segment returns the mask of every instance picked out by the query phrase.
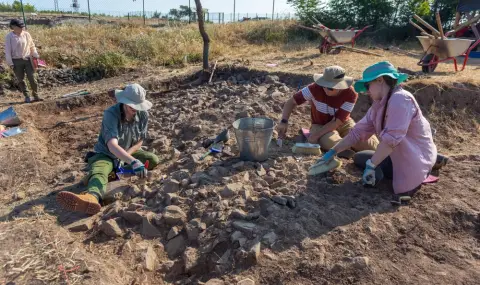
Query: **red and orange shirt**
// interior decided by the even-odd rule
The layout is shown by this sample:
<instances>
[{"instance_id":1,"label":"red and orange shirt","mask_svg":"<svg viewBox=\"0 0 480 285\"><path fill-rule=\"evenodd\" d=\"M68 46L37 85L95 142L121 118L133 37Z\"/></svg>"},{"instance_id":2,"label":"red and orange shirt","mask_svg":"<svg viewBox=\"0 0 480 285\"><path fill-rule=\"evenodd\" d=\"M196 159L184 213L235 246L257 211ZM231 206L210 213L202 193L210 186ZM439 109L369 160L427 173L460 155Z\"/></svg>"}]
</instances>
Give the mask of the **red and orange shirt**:
<instances>
[{"instance_id":1,"label":"red and orange shirt","mask_svg":"<svg viewBox=\"0 0 480 285\"><path fill-rule=\"evenodd\" d=\"M308 101L311 106L311 116L312 124L326 125L335 118L344 122L350 118L350 115L358 98L358 94L354 91L353 87L343 90L336 96L327 96L323 88L315 83L312 83L295 94L294 99L298 106Z\"/></svg>"}]
</instances>

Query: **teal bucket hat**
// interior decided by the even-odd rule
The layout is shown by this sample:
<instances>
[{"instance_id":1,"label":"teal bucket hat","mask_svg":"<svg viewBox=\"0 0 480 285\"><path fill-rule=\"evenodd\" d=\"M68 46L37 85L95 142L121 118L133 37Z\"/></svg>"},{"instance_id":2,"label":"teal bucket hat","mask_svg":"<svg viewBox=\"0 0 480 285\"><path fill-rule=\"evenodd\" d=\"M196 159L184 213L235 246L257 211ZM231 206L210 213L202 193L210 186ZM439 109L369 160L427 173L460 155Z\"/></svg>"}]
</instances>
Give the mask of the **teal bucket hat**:
<instances>
[{"instance_id":1,"label":"teal bucket hat","mask_svg":"<svg viewBox=\"0 0 480 285\"><path fill-rule=\"evenodd\" d=\"M382 76L389 76L397 80L397 85L403 82L408 79L408 75L403 73L399 73L395 67L391 63L387 61L383 61L370 66L363 72L363 78L357 81L354 85L355 91L359 93L367 92L365 85L365 83L370 82Z\"/></svg>"}]
</instances>

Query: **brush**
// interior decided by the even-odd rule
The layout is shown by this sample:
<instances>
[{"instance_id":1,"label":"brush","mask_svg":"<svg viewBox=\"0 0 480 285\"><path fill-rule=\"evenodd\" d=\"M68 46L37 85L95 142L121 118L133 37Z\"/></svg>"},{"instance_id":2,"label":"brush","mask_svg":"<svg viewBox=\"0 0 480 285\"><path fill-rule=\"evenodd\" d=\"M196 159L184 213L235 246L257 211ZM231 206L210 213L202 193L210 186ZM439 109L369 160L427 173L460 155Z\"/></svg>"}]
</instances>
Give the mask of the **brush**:
<instances>
[{"instance_id":1,"label":"brush","mask_svg":"<svg viewBox=\"0 0 480 285\"><path fill-rule=\"evenodd\" d=\"M297 154L301 154L320 155L321 153L320 146L319 144L301 143L296 143L292 148L292 152Z\"/></svg>"},{"instance_id":2,"label":"brush","mask_svg":"<svg viewBox=\"0 0 480 285\"><path fill-rule=\"evenodd\" d=\"M324 173L341 167L342 166L342 162L336 158L330 161L331 162L326 163L322 161L312 166L309 170L308 175L312 176Z\"/></svg>"}]
</instances>

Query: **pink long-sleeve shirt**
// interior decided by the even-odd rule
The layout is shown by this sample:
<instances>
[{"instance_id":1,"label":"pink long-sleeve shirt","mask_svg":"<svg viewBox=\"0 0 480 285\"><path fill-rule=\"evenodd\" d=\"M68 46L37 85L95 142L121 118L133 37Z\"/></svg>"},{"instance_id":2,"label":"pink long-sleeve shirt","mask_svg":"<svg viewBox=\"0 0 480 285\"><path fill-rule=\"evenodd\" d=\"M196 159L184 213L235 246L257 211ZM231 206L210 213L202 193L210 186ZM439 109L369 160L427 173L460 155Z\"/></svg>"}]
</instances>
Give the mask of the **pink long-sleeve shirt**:
<instances>
[{"instance_id":1,"label":"pink long-sleeve shirt","mask_svg":"<svg viewBox=\"0 0 480 285\"><path fill-rule=\"evenodd\" d=\"M396 87L392 95L388 104L385 121L385 128L382 130L383 111L387 102L386 96L380 101L374 101L367 113L356 125L345 138L352 146L359 141L366 141L375 133L381 142L388 144L393 150L390 156L393 166L393 187L396 194L407 192L412 190L419 186L425 180L432 168L436 160L437 153L437 149L433 141L431 129L430 125L423 115L413 95L400 87Z\"/></svg>"},{"instance_id":2,"label":"pink long-sleeve shirt","mask_svg":"<svg viewBox=\"0 0 480 285\"><path fill-rule=\"evenodd\" d=\"M13 66L13 59L27 59L32 56L38 58L38 53L32 38L30 34L26 31L22 31L22 33L18 36L12 32L8 33L5 38L5 51L6 61L9 66Z\"/></svg>"}]
</instances>

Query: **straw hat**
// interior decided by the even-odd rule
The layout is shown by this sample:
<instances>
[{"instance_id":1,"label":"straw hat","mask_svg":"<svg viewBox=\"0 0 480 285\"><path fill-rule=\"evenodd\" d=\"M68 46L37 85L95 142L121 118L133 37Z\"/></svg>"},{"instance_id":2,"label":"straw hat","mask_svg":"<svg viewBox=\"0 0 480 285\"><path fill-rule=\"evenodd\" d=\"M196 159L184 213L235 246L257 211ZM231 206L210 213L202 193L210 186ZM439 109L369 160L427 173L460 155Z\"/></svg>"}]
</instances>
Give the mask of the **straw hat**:
<instances>
[{"instance_id":1,"label":"straw hat","mask_svg":"<svg viewBox=\"0 0 480 285\"><path fill-rule=\"evenodd\" d=\"M345 71L342 67L338 66L331 66L324 69L324 74L314 74L314 80L316 84L323 87L342 90L347 89L353 84L353 78L345 76Z\"/></svg>"}]
</instances>

